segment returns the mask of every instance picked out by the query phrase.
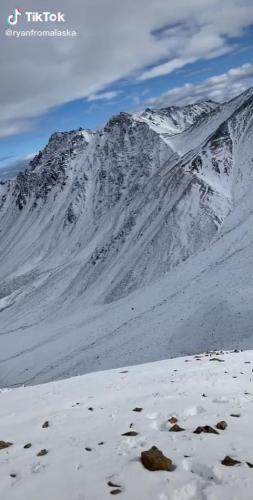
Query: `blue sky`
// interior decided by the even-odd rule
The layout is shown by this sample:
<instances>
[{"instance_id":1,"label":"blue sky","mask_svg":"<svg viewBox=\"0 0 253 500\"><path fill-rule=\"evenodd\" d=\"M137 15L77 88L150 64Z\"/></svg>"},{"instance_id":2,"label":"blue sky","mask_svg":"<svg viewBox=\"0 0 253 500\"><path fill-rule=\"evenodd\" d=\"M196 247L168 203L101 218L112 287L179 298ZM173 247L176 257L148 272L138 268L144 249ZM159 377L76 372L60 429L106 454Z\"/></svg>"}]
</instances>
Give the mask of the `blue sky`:
<instances>
[{"instance_id":1,"label":"blue sky","mask_svg":"<svg viewBox=\"0 0 253 500\"><path fill-rule=\"evenodd\" d=\"M90 23L94 25L88 42L85 35L80 36L82 21L74 23L71 8L68 12L68 18L72 20L71 28L80 29L76 40L60 45L61 40L36 40L37 52L31 46L32 40L10 40L4 37L5 48L10 55L5 74L6 85L0 100L4 112L0 116L2 131L0 142L0 168L34 153L44 147L53 132L74 129L81 127L95 129L103 126L110 116L121 111L131 111L149 106L183 105L204 98L212 98L221 101L233 97L253 84L253 5L248 1L224 0L230 10L213 13L217 0L188 1L188 16L184 16L185 0L178 0L179 8L176 13L170 8L168 0L157 0L157 9L161 11L155 15L150 1L150 12L143 10L143 1L135 1L137 20L132 32L122 19L122 28L126 27L125 39L119 30L120 26L114 24L107 10L115 12L116 5L113 0L103 0L103 6L108 3L106 13L109 32L103 26L106 19L102 14L100 24L97 17L102 7L102 0L94 1L97 5L94 11L89 11ZM105 30L103 44L96 43L96 35L101 38L101 29ZM146 25L142 30L141 15L145 16L145 11L148 18ZM25 67L19 66L20 53ZM84 8L86 2L77 2L80 8ZM168 22L163 20L168 11ZM106 47L108 36L112 38ZM130 45L135 36L136 42ZM138 48L138 36L141 40Z\"/></svg>"}]
</instances>

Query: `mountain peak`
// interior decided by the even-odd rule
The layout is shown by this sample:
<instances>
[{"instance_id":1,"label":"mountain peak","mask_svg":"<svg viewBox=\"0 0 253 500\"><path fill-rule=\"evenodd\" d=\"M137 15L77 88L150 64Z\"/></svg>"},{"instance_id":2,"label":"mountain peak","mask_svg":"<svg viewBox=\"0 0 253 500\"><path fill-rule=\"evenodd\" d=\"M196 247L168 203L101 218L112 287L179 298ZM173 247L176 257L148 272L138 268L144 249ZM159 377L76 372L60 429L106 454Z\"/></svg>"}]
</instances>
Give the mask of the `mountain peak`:
<instances>
[{"instance_id":1,"label":"mountain peak","mask_svg":"<svg viewBox=\"0 0 253 500\"><path fill-rule=\"evenodd\" d=\"M7 340L1 351L2 367L6 367L6 378L1 380L4 385L22 380L41 382L61 376L113 366L150 360L151 355L159 359L167 348L173 355L194 349L195 353L203 344L214 347L213 331L221 338L216 318L220 319L228 343L252 335L250 305L244 321L236 311L230 322L231 312L239 299L247 302L251 268L252 220L248 225L245 214L252 213L251 188L253 184L252 154L252 99L247 98L253 90L232 101L215 107L211 101L186 106L119 114L109 120L103 131L94 132L78 130L53 134L44 150L35 157L28 169L14 180L0 186L0 291L1 335ZM241 282L241 255L244 255L245 269L243 279L248 285L235 298L234 291ZM217 272L222 274L222 282L217 277ZM245 239L245 251L240 247Z\"/></svg>"}]
</instances>

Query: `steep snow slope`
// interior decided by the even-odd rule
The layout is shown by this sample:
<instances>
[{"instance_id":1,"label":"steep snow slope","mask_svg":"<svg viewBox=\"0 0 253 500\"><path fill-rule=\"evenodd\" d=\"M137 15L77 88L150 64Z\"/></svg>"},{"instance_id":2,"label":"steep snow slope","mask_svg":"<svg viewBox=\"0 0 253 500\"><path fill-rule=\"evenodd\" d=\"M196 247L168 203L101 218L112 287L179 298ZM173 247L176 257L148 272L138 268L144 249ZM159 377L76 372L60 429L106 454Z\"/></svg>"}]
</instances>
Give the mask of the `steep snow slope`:
<instances>
[{"instance_id":1,"label":"steep snow slope","mask_svg":"<svg viewBox=\"0 0 253 500\"><path fill-rule=\"evenodd\" d=\"M156 110L147 108L142 112L132 114L135 120L147 123L151 128L162 135L163 139L168 141L170 137L182 132L197 122L200 116L203 117L211 111L218 107L218 104L210 100L202 101L197 103L183 107L173 106Z\"/></svg>"},{"instance_id":2,"label":"steep snow slope","mask_svg":"<svg viewBox=\"0 0 253 500\"><path fill-rule=\"evenodd\" d=\"M252 255L252 123L253 99L250 91L236 99L213 110L207 115L201 115L195 125L169 139L174 141L192 137L191 149L180 157L176 147L150 126L128 114L121 114L110 121L103 131L97 133L73 131L66 141L60 133L52 138L48 147L34 161L31 169L17 179L0 187L2 195L0 256L1 260L0 312L1 328L0 380L2 385L37 382L98 369L158 359L165 356L199 351L217 345L232 347L237 345L239 335L243 347L251 346ZM200 144L199 133L206 128L206 137Z\"/></svg>"},{"instance_id":3,"label":"steep snow slope","mask_svg":"<svg viewBox=\"0 0 253 500\"><path fill-rule=\"evenodd\" d=\"M220 125L230 118L237 109L246 102L246 103L253 98L253 88L249 88L248 90L228 102L219 105L210 111L210 113L201 115L198 121L184 131L180 135L176 135L171 139L171 143L181 155L199 145L204 141L220 127Z\"/></svg>"},{"instance_id":4,"label":"steep snow slope","mask_svg":"<svg viewBox=\"0 0 253 500\"><path fill-rule=\"evenodd\" d=\"M9 448L0 450L0 498L11 500L98 500L110 498L113 491L120 490L118 497L127 500L252 500L253 476L252 472L253 454L251 441L253 410L252 377L253 351L224 354L201 355L190 358L181 358L106 372L102 372L35 387L22 388L0 392L0 440L13 443ZM141 453L156 445L176 466L173 472L145 470L140 460ZM226 430L218 430L218 434L207 433L195 434L194 430L199 426L209 425L214 429L219 421L226 421ZM183 432L170 432L172 425L168 420L172 417L177 418ZM221 463L227 455L241 463L229 467ZM138 434L129 437L121 435L130 431ZM43 456L36 455L44 448L48 452ZM49 427L41 428L47 420ZM23 447L30 443L29 449Z\"/></svg>"}]
</instances>

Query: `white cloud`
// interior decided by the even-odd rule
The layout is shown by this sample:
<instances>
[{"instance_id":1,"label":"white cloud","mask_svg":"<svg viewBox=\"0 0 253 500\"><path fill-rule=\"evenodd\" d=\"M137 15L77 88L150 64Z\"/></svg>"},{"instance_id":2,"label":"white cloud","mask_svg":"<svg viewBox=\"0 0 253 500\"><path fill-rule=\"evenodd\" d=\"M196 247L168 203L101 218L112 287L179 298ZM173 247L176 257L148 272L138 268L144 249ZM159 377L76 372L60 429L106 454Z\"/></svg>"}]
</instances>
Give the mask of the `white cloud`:
<instances>
[{"instance_id":1,"label":"white cloud","mask_svg":"<svg viewBox=\"0 0 253 500\"><path fill-rule=\"evenodd\" d=\"M109 91L105 92L97 94L91 94L87 99L87 101L91 101L104 100L111 100L118 96L121 92L119 91Z\"/></svg>"},{"instance_id":2,"label":"white cloud","mask_svg":"<svg viewBox=\"0 0 253 500\"><path fill-rule=\"evenodd\" d=\"M184 86L174 88L166 92L157 98L150 98L147 103L155 107L164 107L172 105L184 105L204 99L211 99L220 102L230 99L244 91L248 88L253 85L253 64L248 63L236 68L232 68L226 73L216 76L211 77L196 85L187 82Z\"/></svg>"},{"instance_id":3,"label":"white cloud","mask_svg":"<svg viewBox=\"0 0 253 500\"><path fill-rule=\"evenodd\" d=\"M79 35L75 38L9 38L3 34L6 26L1 26L0 40L1 44L0 67L4 69L1 76L0 97L0 136L17 134L32 127L37 118L51 108L74 100L107 94L107 87L113 83L126 78L147 78L150 68L154 75L167 73L184 66L188 61L196 61L200 58L210 58L230 50L229 36L235 38L241 36L244 28L253 23L252 0L181 0L173 1L165 0L130 0L126 2L118 0L76 0L72 2L61 0L58 8L67 15L64 28L76 30ZM41 3L34 0L24 0L22 10L41 10ZM1 21L3 24L11 9L9 0L1 0ZM52 10L52 0L43 0L43 11ZM28 29L27 23L21 19L18 29ZM41 29L36 23L28 28Z\"/></svg>"}]
</instances>

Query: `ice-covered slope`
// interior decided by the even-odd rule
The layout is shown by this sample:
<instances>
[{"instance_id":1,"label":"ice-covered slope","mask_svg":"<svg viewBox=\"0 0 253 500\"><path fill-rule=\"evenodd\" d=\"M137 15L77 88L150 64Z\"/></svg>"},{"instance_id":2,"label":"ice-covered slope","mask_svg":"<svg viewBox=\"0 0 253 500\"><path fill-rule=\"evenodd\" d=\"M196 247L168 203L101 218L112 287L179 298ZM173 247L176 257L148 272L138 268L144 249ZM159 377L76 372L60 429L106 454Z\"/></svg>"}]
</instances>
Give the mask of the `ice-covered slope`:
<instances>
[{"instance_id":1,"label":"ice-covered slope","mask_svg":"<svg viewBox=\"0 0 253 500\"><path fill-rule=\"evenodd\" d=\"M203 117L208 114L213 110L217 108L218 110L218 104L210 100L202 101L197 103L183 107L173 106L166 108L157 109L155 110L148 108L141 112L132 114L135 120L146 123L154 130L162 135L163 139L169 141L170 137L180 133L187 129L198 121L199 117Z\"/></svg>"},{"instance_id":2,"label":"ice-covered slope","mask_svg":"<svg viewBox=\"0 0 253 500\"><path fill-rule=\"evenodd\" d=\"M93 374L35 387L22 388L0 392L0 439L13 444L5 449L0 449L0 494L2 499L15 500L99 500L111 497L111 493L118 489L118 498L130 500L252 500L253 476L252 472L253 454L251 443L253 410L252 379L253 351L224 354L216 353L163 361L155 363ZM144 468L140 460L142 452L149 450L154 445L174 462L175 469L171 472L161 471L150 471ZM228 426L223 430L217 430L218 434L208 433L195 434L196 427L208 425L213 428L222 420ZM178 424L183 430L179 432L171 432L172 424L168 421L173 417L178 419ZM221 463L227 455L241 463L229 467ZM131 436L122 436L128 432L136 433ZM41 450L45 450L43 456L37 456Z\"/></svg>"},{"instance_id":3,"label":"ice-covered slope","mask_svg":"<svg viewBox=\"0 0 253 500\"><path fill-rule=\"evenodd\" d=\"M92 370L157 359L169 355L197 351L218 344L231 347L237 344L239 335L243 346L251 345L252 256L252 126L253 91L249 91L232 101L200 115L195 123L169 139L150 124L125 113L113 118L102 131L95 133L80 131L53 135L47 148L33 162L30 169L13 181L1 186L0 297L0 340L1 344L0 379L2 384L31 383ZM181 145L188 139L190 149L182 154Z\"/></svg>"}]
</instances>

